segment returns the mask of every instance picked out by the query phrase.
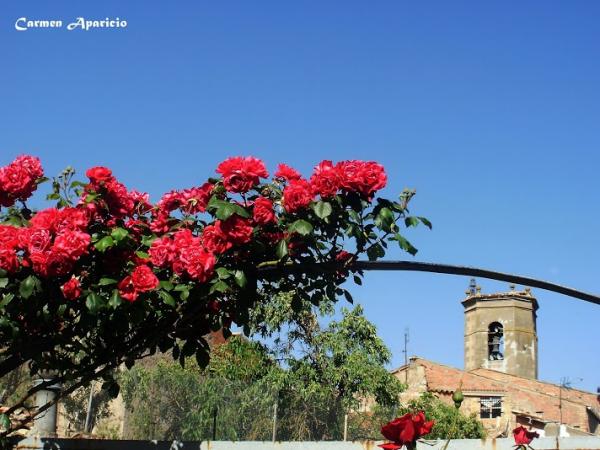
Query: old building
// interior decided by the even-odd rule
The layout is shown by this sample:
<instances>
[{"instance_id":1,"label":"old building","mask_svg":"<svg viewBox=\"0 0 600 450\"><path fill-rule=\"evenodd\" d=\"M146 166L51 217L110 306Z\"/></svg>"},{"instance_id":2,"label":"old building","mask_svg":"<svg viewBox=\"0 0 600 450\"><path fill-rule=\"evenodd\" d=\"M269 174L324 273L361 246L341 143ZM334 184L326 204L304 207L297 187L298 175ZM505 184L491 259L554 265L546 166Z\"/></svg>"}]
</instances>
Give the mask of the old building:
<instances>
[{"instance_id":1,"label":"old building","mask_svg":"<svg viewBox=\"0 0 600 450\"><path fill-rule=\"evenodd\" d=\"M402 396L403 402L416 397L426 391L431 392L444 401L452 403L452 394L460 389L465 397L460 410L467 414L475 413L483 423L490 437L506 436L518 423L533 427L542 435L556 435L560 429L560 435L600 434L600 404L595 394L537 380L538 370L538 343L536 327L536 313L538 305L530 290L516 291L512 286L509 292L483 295L473 281L462 303L465 315L464 358L465 370L450 367L418 357L411 358L409 364L395 370L394 374L409 386Z\"/></svg>"}]
</instances>

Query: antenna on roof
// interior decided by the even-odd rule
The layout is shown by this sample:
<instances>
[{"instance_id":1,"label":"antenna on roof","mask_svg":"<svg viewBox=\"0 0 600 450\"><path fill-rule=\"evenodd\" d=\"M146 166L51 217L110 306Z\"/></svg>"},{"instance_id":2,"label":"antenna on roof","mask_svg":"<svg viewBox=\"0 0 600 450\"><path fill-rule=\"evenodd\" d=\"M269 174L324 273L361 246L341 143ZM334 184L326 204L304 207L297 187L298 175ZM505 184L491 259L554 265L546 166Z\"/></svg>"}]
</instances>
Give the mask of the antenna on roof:
<instances>
[{"instance_id":1,"label":"antenna on roof","mask_svg":"<svg viewBox=\"0 0 600 450\"><path fill-rule=\"evenodd\" d=\"M405 328L404 337L404 350L403 350L405 362L405 384L408 385L408 352L409 332L409 328L407 327Z\"/></svg>"}]
</instances>

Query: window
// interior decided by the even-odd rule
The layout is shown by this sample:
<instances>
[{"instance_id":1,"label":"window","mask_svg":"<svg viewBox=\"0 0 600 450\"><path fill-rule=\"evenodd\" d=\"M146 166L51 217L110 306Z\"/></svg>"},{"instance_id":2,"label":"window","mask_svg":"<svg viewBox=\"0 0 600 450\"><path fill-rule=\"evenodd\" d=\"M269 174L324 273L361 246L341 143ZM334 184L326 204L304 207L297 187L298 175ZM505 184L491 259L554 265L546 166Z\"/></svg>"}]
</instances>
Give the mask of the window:
<instances>
[{"instance_id":1,"label":"window","mask_svg":"<svg viewBox=\"0 0 600 450\"><path fill-rule=\"evenodd\" d=\"M500 417L502 414L502 397L480 397L480 418L484 419Z\"/></svg>"},{"instance_id":2,"label":"window","mask_svg":"<svg viewBox=\"0 0 600 450\"><path fill-rule=\"evenodd\" d=\"M490 361L497 360L503 360L504 346L503 325L498 322L494 322L489 325L488 330L488 358Z\"/></svg>"}]
</instances>

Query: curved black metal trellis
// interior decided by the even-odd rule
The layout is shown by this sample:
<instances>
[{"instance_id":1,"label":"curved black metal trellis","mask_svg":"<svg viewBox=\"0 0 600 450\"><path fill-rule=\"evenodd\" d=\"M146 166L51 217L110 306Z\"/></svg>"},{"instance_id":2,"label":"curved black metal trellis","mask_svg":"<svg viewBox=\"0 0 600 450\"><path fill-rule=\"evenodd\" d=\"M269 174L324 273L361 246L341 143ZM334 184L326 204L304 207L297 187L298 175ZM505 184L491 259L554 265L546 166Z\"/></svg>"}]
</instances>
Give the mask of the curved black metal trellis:
<instances>
[{"instance_id":1,"label":"curved black metal trellis","mask_svg":"<svg viewBox=\"0 0 600 450\"><path fill-rule=\"evenodd\" d=\"M456 275L463 275L509 282L526 286L547 290L600 305L600 296L557 284L533 278L473 267L444 264L400 260L402 261L357 261L352 264L352 268L365 271L379 270L384 271L414 271ZM314 263L312 264L299 264L271 265L259 267L259 271L276 271L299 272L319 270L339 270L339 265L328 263Z\"/></svg>"}]
</instances>

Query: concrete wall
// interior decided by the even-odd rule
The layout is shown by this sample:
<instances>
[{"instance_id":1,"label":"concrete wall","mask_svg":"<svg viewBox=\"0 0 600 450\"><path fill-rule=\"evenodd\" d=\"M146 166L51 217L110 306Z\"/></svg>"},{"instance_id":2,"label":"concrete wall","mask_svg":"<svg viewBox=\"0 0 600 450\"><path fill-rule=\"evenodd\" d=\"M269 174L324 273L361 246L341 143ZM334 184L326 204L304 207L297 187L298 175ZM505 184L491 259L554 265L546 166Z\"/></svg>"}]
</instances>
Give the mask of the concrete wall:
<instances>
[{"instance_id":1,"label":"concrete wall","mask_svg":"<svg viewBox=\"0 0 600 450\"><path fill-rule=\"evenodd\" d=\"M378 442L371 441L353 442L281 442L276 443L266 442L232 442L220 441L212 442L122 441L100 440L55 439L41 441L31 440L27 442L23 441L17 445L16 450L40 450L44 449L61 450L205 450L376 450ZM532 443L535 450L552 450L556 449L565 450L600 450L600 437L559 438L543 438L537 439ZM454 440L450 442L446 450L514 450L514 439L492 439L490 440ZM443 450L447 441L428 441L418 443L417 450Z\"/></svg>"}]
</instances>

